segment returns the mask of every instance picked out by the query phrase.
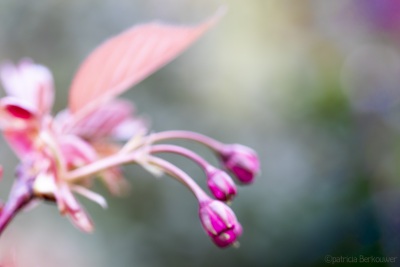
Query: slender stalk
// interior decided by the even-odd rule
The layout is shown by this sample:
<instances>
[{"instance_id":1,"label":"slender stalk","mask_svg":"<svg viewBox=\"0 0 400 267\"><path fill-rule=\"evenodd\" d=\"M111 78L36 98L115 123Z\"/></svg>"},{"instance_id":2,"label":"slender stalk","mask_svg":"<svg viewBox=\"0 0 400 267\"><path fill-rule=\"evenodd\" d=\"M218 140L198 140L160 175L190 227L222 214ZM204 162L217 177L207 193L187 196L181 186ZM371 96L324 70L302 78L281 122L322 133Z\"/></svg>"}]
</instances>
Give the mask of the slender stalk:
<instances>
[{"instance_id":1,"label":"slender stalk","mask_svg":"<svg viewBox=\"0 0 400 267\"><path fill-rule=\"evenodd\" d=\"M115 154L108 157L104 158L82 167L76 169L66 173L65 177L64 177L66 181L72 182L77 181L87 176L93 175L108 168L126 164L131 163L136 163L140 153L132 153L130 154Z\"/></svg>"},{"instance_id":2,"label":"slender stalk","mask_svg":"<svg viewBox=\"0 0 400 267\"><path fill-rule=\"evenodd\" d=\"M186 139L198 142L208 147L213 150L218 151L222 151L223 149L224 144L216 140L204 135L197 133L189 131L165 131L163 132L155 133L149 136L151 143L162 141L170 139Z\"/></svg>"},{"instance_id":3,"label":"slender stalk","mask_svg":"<svg viewBox=\"0 0 400 267\"><path fill-rule=\"evenodd\" d=\"M130 154L116 154L99 160L93 163L69 172L66 174L65 179L70 182L74 182L79 180L86 176L93 175L105 169L112 167L130 163L137 163L140 155L139 153L134 153ZM164 171L169 174L188 187L191 191L196 197L199 201L209 198L205 192L184 172L178 168L174 165L162 159L148 155L147 162L160 168Z\"/></svg>"},{"instance_id":4,"label":"slender stalk","mask_svg":"<svg viewBox=\"0 0 400 267\"><path fill-rule=\"evenodd\" d=\"M134 162L137 162L139 155L138 153L134 153L130 154L120 153L99 160L83 167L81 167L72 171L68 172L64 175L65 179L71 182L77 181L86 176L95 174L105 169L116 166ZM186 139L198 142L205 145L211 149L219 152L223 150L224 144L216 140L201 134L193 132L187 131L165 131L163 132L156 133L149 136L149 143L157 142L170 139Z\"/></svg>"},{"instance_id":5,"label":"slender stalk","mask_svg":"<svg viewBox=\"0 0 400 267\"><path fill-rule=\"evenodd\" d=\"M153 156L150 156L148 159L150 164L152 164L162 169L167 173L174 178L175 178L183 184L188 187L198 200L200 202L210 199L209 198L208 196L193 179L183 171L174 165L167 161Z\"/></svg>"},{"instance_id":6,"label":"slender stalk","mask_svg":"<svg viewBox=\"0 0 400 267\"><path fill-rule=\"evenodd\" d=\"M205 170L209 169L210 168L210 164L203 158L197 154L190 150L179 146L171 145L155 145L150 148L150 153L173 153L181 155L187 158L192 160Z\"/></svg>"}]
</instances>

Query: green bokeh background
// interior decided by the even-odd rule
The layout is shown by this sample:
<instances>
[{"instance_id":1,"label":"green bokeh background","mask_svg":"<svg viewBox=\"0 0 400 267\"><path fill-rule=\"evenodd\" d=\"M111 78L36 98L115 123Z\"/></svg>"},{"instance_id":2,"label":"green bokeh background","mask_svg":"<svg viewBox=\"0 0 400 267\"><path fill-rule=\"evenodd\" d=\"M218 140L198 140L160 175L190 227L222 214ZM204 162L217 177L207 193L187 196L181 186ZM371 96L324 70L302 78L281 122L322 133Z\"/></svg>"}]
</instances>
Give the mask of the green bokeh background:
<instances>
[{"instance_id":1,"label":"green bokeh background","mask_svg":"<svg viewBox=\"0 0 400 267\"><path fill-rule=\"evenodd\" d=\"M252 0L248 1L174 0L161 1L115 0L60 1L52 0L22 1L0 0L0 59L17 61L26 56L52 69L57 95L54 112L63 109L67 103L68 88L75 71L86 55L101 42L134 24L157 20L187 24L196 23L210 16L222 5L228 6L228 13L216 26L176 60L123 95L136 103L138 113L151 117L153 131L179 129L197 131L228 143L238 142L255 148L259 154L263 171L253 186L239 187L239 195L232 206L244 228L240 249L219 250L202 231L198 218L196 202L186 188L167 177L157 179L136 165L125 169L132 186L131 194L122 198L113 198L98 184L95 188L109 200L109 209L103 210L91 202L81 199L96 224L96 231L90 235L79 232L51 205L43 204L32 210L19 215L0 239L0 257L16 257L17 267L48 266L136 266L140 267L219 266L332 266L325 261L325 256L342 257L353 256L398 257L395 263L378 266L398 266L400 262L400 174L399 97L400 71L399 24L395 18L387 24L381 22L393 15L389 8L380 13L373 13L380 8L372 5L373 0ZM5 169L0 189L1 197L5 199L12 183L16 158L2 139L0 161ZM194 164L178 157L168 157L204 186L203 172ZM178 143L193 149L214 163L218 163L209 152L196 144ZM389 0L381 5L400 5ZM339 266L355 266L341 262Z\"/></svg>"}]
</instances>

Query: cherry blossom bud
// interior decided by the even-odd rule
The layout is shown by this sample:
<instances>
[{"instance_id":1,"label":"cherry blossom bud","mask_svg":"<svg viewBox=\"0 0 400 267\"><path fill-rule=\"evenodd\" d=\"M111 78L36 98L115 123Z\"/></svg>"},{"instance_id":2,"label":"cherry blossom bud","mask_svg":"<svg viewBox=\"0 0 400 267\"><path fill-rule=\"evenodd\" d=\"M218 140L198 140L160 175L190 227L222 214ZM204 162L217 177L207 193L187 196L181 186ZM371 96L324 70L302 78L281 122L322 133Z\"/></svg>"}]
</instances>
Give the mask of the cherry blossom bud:
<instances>
[{"instance_id":1,"label":"cherry blossom bud","mask_svg":"<svg viewBox=\"0 0 400 267\"><path fill-rule=\"evenodd\" d=\"M260 171L260 165L258 157L255 151L248 147L242 145L236 144L226 145L220 153L220 157L223 162L224 167L233 173L238 179L240 181L245 184L253 183L255 177Z\"/></svg>"},{"instance_id":2,"label":"cherry blossom bud","mask_svg":"<svg viewBox=\"0 0 400 267\"><path fill-rule=\"evenodd\" d=\"M242 233L242 228L239 222L238 222L234 213L227 205L220 201L214 200L209 200L200 203L200 207L199 214L202 225L207 234L208 234L216 245L222 248L232 245L236 243L237 239Z\"/></svg>"},{"instance_id":3,"label":"cherry blossom bud","mask_svg":"<svg viewBox=\"0 0 400 267\"><path fill-rule=\"evenodd\" d=\"M206 170L207 174L207 184L210 190L216 199L223 201L230 201L236 196L237 192L236 186L233 181L231 177L225 172L221 170L217 169L213 167L210 167Z\"/></svg>"}]
</instances>

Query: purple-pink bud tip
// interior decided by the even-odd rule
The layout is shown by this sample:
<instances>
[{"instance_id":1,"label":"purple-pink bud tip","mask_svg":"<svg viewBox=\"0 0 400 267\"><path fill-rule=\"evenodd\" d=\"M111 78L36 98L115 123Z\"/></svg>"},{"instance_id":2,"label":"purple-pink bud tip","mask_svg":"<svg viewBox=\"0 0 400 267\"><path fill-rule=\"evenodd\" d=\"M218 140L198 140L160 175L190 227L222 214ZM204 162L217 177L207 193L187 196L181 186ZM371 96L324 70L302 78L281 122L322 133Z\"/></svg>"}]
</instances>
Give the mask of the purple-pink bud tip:
<instances>
[{"instance_id":1,"label":"purple-pink bud tip","mask_svg":"<svg viewBox=\"0 0 400 267\"><path fill-rule=\"evenodd\" d=\"M252 183L257 175L260 171L260 166L259 159L255 151L248 147L238 144L233 144L231 145L226 145L220 153L220 156L225 168L232 172L238 179L241 183L247 184Z\"/></svg>"},{"instance_id":2,"label":"purple-pink bud tip","mask_svg":"<svg viewBox=\"0 0 400 267\"><path fill-rule=\"evenodd\" d=\"M231 177L225 172L221 170L212 167L208 169L207 170L207 184L209 189L216 199L223 201L230 201L235 197L237 193L237 189Z\"/></svg>"},{"instance_id":3,"label":"purple-pink bud tip","mask_svg":"<svg viewBox=\"0 0 400 267\"><path fill-rule=\"evenodd\" d=\"M208 201L200 203L200 207L199 214L202 225L207 234L208 234L216 245L222 248L235 244L238 238L242 233L242 228L239 222L238 222L234 213L227 205L220 201L214 200L208 200Z\"/></svg>"}]
</instances>

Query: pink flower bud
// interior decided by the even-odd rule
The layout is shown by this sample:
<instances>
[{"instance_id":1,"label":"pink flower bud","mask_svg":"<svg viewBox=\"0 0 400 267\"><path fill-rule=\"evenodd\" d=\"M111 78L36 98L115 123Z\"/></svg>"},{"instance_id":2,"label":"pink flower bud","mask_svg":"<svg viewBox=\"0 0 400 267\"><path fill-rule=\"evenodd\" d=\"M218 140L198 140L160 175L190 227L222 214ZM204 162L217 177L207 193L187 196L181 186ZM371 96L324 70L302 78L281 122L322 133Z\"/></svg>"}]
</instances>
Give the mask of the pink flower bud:
<instances>
[{"instance_id":1,"label":"pink flower bud","mask_svg":"<svg viewBox=\"0 0 400 267\"><path fill-rule=\"evenodd\" d=\"M232 200L235 195L236 197L237 191L236 186L233 181L231 177L225 172L221 170L211 167L206 171L207 173L207 184L210 190L216 199L223 201L228 201Z\"/></svg>"},{"instance_id":2,"label":"pink flower bud","mask_svg":"<svg viewBox=\"0 0 400 267\"><path fill-rule=\"evenodd\" d=\"M248 184L253 182L255 177L260 171L260 165L258 157L255 151L248 147L242 145L236 144L225 146L223 150L220 152L220 156L223 162L225 168L232 172L242 183Z\"/></svg>"},{"instance_id":3,"label":"pink flower bud","mask_svg":"<svg viewBox=\"0 0 400 267\"><path fill-rule=\"evenodd\" d=\"M214 243L218 246L222 248L226 247L235 243L237 239L242 233L242 228L239 222L238 222L234 213L227 205L220 201L214 200L208 200L208 201L200 203L200 207L199 214L202 225L207 234L211 237Z\"/></svg>"}]
</instances>

